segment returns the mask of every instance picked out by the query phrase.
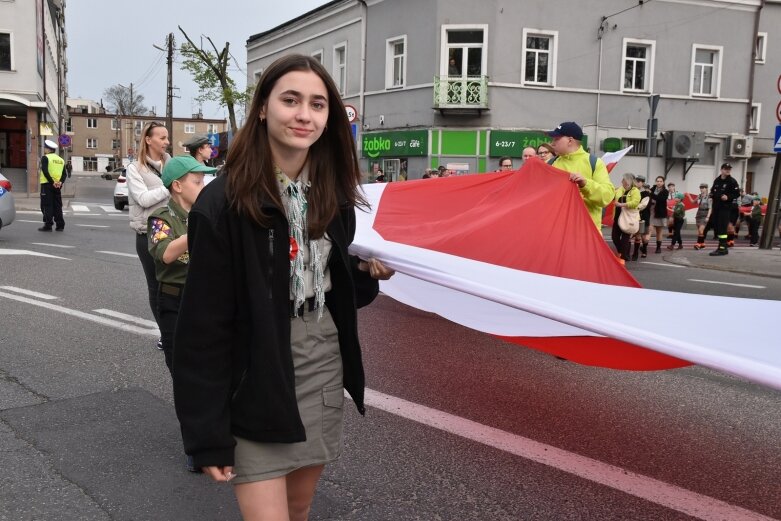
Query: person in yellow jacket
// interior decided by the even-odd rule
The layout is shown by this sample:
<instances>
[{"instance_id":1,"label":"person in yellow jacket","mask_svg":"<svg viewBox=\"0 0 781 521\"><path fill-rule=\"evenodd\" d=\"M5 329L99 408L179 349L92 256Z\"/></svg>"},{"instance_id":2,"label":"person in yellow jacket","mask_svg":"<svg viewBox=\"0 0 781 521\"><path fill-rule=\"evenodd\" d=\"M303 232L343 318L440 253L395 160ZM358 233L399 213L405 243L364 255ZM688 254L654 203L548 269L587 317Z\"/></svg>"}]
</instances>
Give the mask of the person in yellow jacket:
<instances>
[{"instance_id":1,"label":"person in yellow jacket","mask_svg":"<svg viewBox=\"0 0 781 521\"><path fill-rule=\"evenodd\" d=\"M51 232L56 222L56 231L63 231L65 224L63 216L61 190L65 177L65 160L56 154L57 146L52 140L44 140L45 155L41 158L39 174L41 206L44 225L37 230Z\"/></svg>"},{"instance_id":2,"label":"person in yellow jacket","mask_svg":"<svg viewBox=\"0 0 781 521\"><path fill-rule=\"evenodd\" d=\"M630 259L630 240L633 234L622 230L619 225L619 217L622 211L637 209L641 200L639 189L635 185L635 176L630 173L623 174L621 186L615 190L615 210L612 231L612 239L618 255L622 264Z\"/></svg>"},{"instance_id":3,"label":"person in yellow jacket","mask_svg":"<svg viewBox=\"0 0 781 521\"><path fill-rule=\"evenodd\" d=\"M574 122L563 122L547 134L552 138L551 144L557 157L551 165L569 173L571 181L577 184L586 207L597 229L601 229L602 210L613 200L615 192L606 167L603 161L585 151L582 146L583 132L580 126Z\"/></svg>"}]
</instances>

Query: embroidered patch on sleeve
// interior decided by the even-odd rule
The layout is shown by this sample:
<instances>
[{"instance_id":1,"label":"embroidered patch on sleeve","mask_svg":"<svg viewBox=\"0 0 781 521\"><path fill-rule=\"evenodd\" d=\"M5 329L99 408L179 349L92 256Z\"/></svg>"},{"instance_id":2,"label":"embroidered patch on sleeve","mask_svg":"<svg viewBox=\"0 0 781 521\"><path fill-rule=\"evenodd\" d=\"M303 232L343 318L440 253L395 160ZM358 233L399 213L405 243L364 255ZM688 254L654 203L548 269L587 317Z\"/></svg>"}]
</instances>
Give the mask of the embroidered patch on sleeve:
<instances>
[{"instance_id":1,"label":"embroidered patch on sleeve","mask_svg":"<svg viewBox=\"0 0 781 521\"><path fill-rule=\"evenodd\" d=\"M161 241L169 238L171 234L171 228L166 222L158 218L152 220L151 236L151 240L153 244L157 244Z\"/></svg>"}]
</instances>

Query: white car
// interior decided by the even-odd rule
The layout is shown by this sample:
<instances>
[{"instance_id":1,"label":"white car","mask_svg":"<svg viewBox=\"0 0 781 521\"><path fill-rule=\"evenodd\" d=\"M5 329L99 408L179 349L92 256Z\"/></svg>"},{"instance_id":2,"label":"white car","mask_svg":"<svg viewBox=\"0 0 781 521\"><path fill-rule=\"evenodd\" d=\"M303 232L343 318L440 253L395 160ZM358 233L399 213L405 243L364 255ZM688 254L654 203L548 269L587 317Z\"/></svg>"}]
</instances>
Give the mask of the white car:
<instances>
[{"instance_id":1,"label":"white car","mask_svg":"<svg viewBox=\"0 0 781 521\"><path fill-rule=\"evenodd\" d=\"M11 192L12 187L10 181L0 173L0 229L11 224L15 218L15 203L14 198Z\"/></svg>"},{"instance_id":2,"label":"white car","mask_svg":"<svg viewBox=\"0 0 781 521\"><path fill-rule=\"evenodd\" d=\"M113 195L114 205L117 210L123 210L128 203L128 188L126 180L124 168L118 177L117 177Z\"/></svg>"}]
</instances>

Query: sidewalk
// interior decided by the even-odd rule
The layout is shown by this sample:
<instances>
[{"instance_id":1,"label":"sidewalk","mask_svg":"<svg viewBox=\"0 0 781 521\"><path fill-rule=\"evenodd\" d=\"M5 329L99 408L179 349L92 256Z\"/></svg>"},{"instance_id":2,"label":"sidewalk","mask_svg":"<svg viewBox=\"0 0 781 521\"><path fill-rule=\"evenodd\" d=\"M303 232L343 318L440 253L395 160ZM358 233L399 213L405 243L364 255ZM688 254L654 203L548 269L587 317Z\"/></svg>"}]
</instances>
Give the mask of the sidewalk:
<instances>
[{"instance_id":1,"label":"sidewalk","mask_svg":"<svg viewBox=\"0 0 781 521\"><path fill-rule=\"evenodd\" d=\"M84 177L98 177L102 174L98 172L73 172L71 178L67 179L63 186L62 192L63 208L68 209L70 202L76 195L78 180L77 178ZM16 211L40 211L40 196L37 192L28 194L25 192L14 189L13 193ZM22 186L18 182L15 186Z\"/></svg>"}]
</instances>

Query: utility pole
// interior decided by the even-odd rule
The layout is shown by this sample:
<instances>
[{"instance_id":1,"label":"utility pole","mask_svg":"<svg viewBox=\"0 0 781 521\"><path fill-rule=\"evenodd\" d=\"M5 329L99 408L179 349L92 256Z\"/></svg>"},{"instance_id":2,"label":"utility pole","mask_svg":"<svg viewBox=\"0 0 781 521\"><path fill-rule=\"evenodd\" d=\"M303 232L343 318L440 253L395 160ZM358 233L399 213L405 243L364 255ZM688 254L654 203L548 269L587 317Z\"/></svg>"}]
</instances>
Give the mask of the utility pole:
<instances>
[{"instance_id":1,"label":"utility pole","mask_svg":"<svg viewBox=\"0 0 781 521\"><path fill-rule=\"evenodd\" d=\"M154 44L153 47L159 50L167 52L167 83L166 106L166 126L168 133L170 143L169 146L169 154L172 150L173 136L173 90L174 90L172 77L173 65L174 40L173 33L169 33L167 40L166 49L161 48Z\"/></svg>"},{"instance_id":2,"label":"utility pole","mask_svg":"<svg viewBox=\"0 0 781 521\"><path fill-rule=\"evenodd\" d=\"M759 245L760 249L772 249L772 243L778 223L779 215L779 198L781 194L781 153L777 153L772 176L765 217L762 228L762 232Z\"/></svg>"}]
</instances>

